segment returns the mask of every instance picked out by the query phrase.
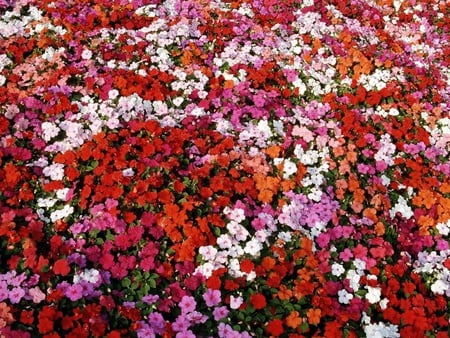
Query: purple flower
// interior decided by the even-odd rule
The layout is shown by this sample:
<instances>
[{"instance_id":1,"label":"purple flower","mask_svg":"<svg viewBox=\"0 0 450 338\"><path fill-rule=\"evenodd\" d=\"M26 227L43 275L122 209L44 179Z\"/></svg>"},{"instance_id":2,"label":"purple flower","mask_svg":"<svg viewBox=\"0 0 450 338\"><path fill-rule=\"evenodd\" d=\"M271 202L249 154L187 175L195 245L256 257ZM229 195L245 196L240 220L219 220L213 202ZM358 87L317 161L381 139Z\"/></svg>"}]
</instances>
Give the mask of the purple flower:
<instances>
[{"instance_id":1,"label":"purple flower","mask_svg":"<svg viewBox=\"0 0 450 338\"><path fill-rule=\"evenodd\" d=\"M25 296L25 292L22 288L18 287L14 287L9 293L9 298L12 304L16 304L20 302L23 297Z\"/></svg>"},{"instance_id":2,"label":"purple flower","mask_svg":"<svg viewBox=\"0 0 450 338\"><path fill-rule=\"evenodd\" d=\"M7 283L4 281L0 281L0 301L3 301L8 298L9 292Z\"/></svg>"},{"instance_id":3,"label":"purple flower","mask_svg":"<svg viewBox=\"0 0 450 338\"><path fill-rule=\"evenodd\" d=\"M79 284L76 284L68 286L64 293L66 297L68 297L71 301L75 301L81 299L83 295L83 287Z\"/></svg>"},{"instance_id":4,"label":"purple flower","mask_svg":"<svg viewBox=\"0 0 450 338\"><path fill-rule=\"evenodd\" d=\"M215 320L218 321L222 319L227 317L229 312L229 310L224 306L220 307L218 307L213 310L213 315Z\"/></svg>"},{"instance_id":5,"label":"purple flower","mask_svg":"<svg viewBox=\"0 0 450 338\"><path fill-rule=\"evenodd\" d=\"M195 324L204 323L208 320L208 316L204 315L201 313L197 311L194 311L187 314L187 318L190 322Z\"/></svg>"},{"instance_id":6,"label":"purple flower","mask_svg":"<svg viewBox=\"0 0 450 338\"><path fill-rule=\"evenodd\" d=\"M163 316L158 312L154 312L148 315L148 321L153 331L157 334L162 334L164 331L165 325L165 321Z\"/></svg>"},{"instance_id":7,"label":"purple flower","mask_svg":"<svg viewBox=\"0 0 450 338\"><path fill-rule=\"evenodd\" d=\"M188 331L178 332L175 337L178 338L194 338L196 337L192 331L190 330L186 330Z\"/></svg>"},{"instance_id":8,"label":"purple flower","mask_svg":"<svg viewBox=\"0 0 450 338\"><path fill-rule=\"evenodd\" d=\"M147 304L152 304L158 301L159 300L159 296L157 295L147 295L142 298L142 302L143 302Z\"/></svg>"},{"instance_id":9,"label":"purple flower","mask_svg":"<svg viewBox=\"0 0 450 338\"><path fill-rule=\"evenodd\" d=\"M221 300L221 293L219 290L209 289L204 293L203 298L207 306L209 307L216 306Z\"/></svg>"},{"instance_id":10,"label":"purple flower","mask_svg":"<svg viewBox=\"0 0 450 338\"><path fill-rule=\"evenodd\" d=\"M197 304L193 296L184 296L183 297L180 303L179 302L179 306L181 309L183 314L186 314L195 310Z\"/></svg>"},{"instance_id":11,"label":"purple flower","mask_svg":"<svg viewBox=\"0 0 450 338\"><path fill-rule=\"evenodd\" d=\"M175 331L179 332L186 331L190 326L190 324L186 316L184 315L180 315L172 324L172 329Z\"/></svg>"}]
</instances>

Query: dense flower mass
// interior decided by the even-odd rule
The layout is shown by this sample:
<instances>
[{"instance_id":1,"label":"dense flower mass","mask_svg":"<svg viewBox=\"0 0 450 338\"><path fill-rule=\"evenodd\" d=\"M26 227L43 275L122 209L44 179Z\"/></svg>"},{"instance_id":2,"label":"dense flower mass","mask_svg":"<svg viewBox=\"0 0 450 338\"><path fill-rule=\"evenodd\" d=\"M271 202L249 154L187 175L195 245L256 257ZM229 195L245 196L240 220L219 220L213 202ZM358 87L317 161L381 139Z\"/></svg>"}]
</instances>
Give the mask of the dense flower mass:
<instances>
[{"instance_id":1,"label":"dense flower mass","mask_svg":"<svg viewBox=\"0 0 450 338\"><path fill-rule=\"evenodd\" d=\"M450 316L450 40L449 3L444 0L282 0L165 0L0 0L0 337L14 337L225 337L448 337Z\"/></svg>"}]
</instances>

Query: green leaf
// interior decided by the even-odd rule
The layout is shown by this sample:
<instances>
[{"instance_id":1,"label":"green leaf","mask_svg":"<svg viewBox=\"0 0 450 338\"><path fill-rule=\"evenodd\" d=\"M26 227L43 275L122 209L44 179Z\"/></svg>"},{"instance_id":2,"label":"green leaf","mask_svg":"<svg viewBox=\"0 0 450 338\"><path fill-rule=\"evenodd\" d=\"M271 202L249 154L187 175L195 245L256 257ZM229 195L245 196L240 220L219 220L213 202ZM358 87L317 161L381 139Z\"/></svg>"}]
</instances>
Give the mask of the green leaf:
<instances>
[{"instance_id":1,"label":"green leaf","mask_svg":"<svg viewBox=\"0 0 450 338\"><path fill-rule=\"evenodd\" d=\"M153 289L157 287L156 286L157 284L155 279L150 279L147 282L147 286L148 284L149 288Z\"/></svg>"}]
</instances>

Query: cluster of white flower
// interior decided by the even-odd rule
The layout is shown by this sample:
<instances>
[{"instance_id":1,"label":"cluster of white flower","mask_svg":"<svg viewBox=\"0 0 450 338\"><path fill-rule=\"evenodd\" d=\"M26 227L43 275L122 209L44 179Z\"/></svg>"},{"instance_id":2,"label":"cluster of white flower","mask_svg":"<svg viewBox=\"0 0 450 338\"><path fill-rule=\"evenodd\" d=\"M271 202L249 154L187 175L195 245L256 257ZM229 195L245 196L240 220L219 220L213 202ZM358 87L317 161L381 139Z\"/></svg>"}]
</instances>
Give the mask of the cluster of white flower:
<instances>
[{"instance_id":1,"label":"cluster of white flower","mask_svg":"<svg viewBox=\"0 0 450 338\"><path fill-rule=\"evenodd\" d=\"M399 195L398 198L397 202L389 211L391 219L392 218L394 218L397 213L400 213L404 218L409 219L413 217L414 213L411 207L409 206L407 201L403 196Z\"/></svg>"},{"instance_id":2,"label":"cluster of white flower","mask_svg":"<svg viewBox=\"0 0 450 338\"><path fill-rule=\"evenodd\" d=\"M450 269L447 268L445 264L450 258L450 249L446 249L438 252L434 251L428 252L419 252L417 260L413 263L414 271L425 275L427 280L431 281L431 291L436 294L450 296Z\"/></svg>"},{"instance_id":3,"label":"cluster of white flower","mask_svg":"<svg viewBox=\"0 0 450 338\"><path fill-rule=\"evenodd\" d=\"M382 322L376 323L375 324L371 323L370 317L364 312L361 320L363 325L366 337L375 338L399 338L400 336L397 325L390 324L386 324Z\"/></svg>"}]
</instances>

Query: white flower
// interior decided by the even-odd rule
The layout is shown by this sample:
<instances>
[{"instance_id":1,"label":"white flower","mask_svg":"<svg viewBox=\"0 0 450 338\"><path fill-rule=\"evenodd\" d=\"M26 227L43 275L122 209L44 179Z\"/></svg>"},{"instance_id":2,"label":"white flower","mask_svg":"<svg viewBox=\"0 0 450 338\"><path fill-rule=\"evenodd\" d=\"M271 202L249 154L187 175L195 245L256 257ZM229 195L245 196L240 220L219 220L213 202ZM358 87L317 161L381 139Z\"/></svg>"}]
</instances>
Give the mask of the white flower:
<instances>
[{"instance_id":1,"label":"white flower","mask_svg":"<svg viewBox=\"0 0 450 338\"><path fill-rule=\"evenodd\" d=\"M373 304L378 303L381 299L381 288L377 287L365 286L365 287L368 291L365 297L369 302L369 303Z\"/></svg>"},{"instance_id":2,"label":"white flower","mask_svg":"<svg viewBox=\"0 0 450 338\"><path fill-rule=\"evenodd\" d=\"M208 246L203 246L199 248L199 252L203 259L206 260L214 260L215 256L216 257L218 250L212 246L210 245Z\"/></svg>"},{"instance_id":3,"label":"white flower","mask_svg":"<svg viewBox=\"0 0 450 338\"><path fill-rule=\"evenodd\" d=\"M84 281L86 281L90 283L96 283L99 281L101 277L99 271L95 269L87 269L80 274L80 278Z\"/></svg>"},{"instance_id":4,"label":"white flower","mask_svg":"<svg viewBox=\"0 0 450 338\"><path fill-rule=\"evenodd\" d=\"M231 248L232 244L233 244L232 240L230 236L226 234L223 234L219 236L216 241L218 246L222 249L226 249Z\"/></svg>"},{"instance_id":5,"label":"white flower","mask_svg":"<svg viewBox=\"0 0 450 338\"><path fill-rule=\"evenodd\" d=\"M51 198L38 198L37 202L39 207L44 208L48 208L46 209L53 207L57 201L57 199Z\"/></svg>"},{"instance_id":6,"label":"white flower","mask_svg":"<svg viewBox=\"0 0 450 338\"><path fill-rule=\"evenodd\" d=\"M207 278L211 277L212 274L214 270L214 266L212 263L208 262L205 263L201 265L196 268L195 272L202 274L203 276Z\"/></svg>"},{"instance_id":7,"label":"white flower","mask_svg":"<svg viewBox=\"0 0 450 338\"><path fill-rule=\"evenodd\" d=\"M81 55L81 57L83 60L87 60L91 59L92 55L92 51L91 51L88 49L84 49Z\"/></svg>"},{"instance_id":8,"label":"white flower","mask_svg":"<svg viewBox=\"0 0 450 338\"><path fill-rule=\"evenodd\" d=\"M111 89L108 93L108 98L111 100L113 100L119 96L119 91L116 89Z\"/></svg>"},{"instance_id":9,"label":"white flower","mask_svg":"<svg viewBox=\"0 0 450 338\"><path fill-rule=\"evenodd\" d=\"M379 304L381 309L384 310L387 308L387 304L389 303L389 299L385 298L383 299L379 302Z\"/></svg>"},{"instance_id":10,"label":"white flower","mask_svg":"<svg viewBox=\"0 0 450 338\"><path fill-rule=\"evenodd\" d=\"M48 142L49 141L54 137L55 137L59 134L60 130L60 128L56 125L52 123L48 122L44 122L41 124L42 132L42 138L46 141Z\"/></svg>"},{"instance_id":11,"label":"white flower","mask_svg":"<svg viewBox=\"0 0 450 338\"><path fill-rule=\"evenodd\" d=\"M349 304L351 299L353 299L353 294L352 294L348 292L344 289L338 291L338 295L339 299L338 299L341 304Z\"/></svg>"},{"instance_id":12,"label":"white flower","mask_svg":"<svg viewBox=\"0 0 450 338\"><path fill-rule=\"evenodd\" d=\"M398 331L398 327L395 325L389 324L380 323L376 324L371 324L364 326L364 330L366 335L366 337L375 338L395 338L400 337L400 333Z\"/></svg>"},{"instance_id":13,"label":"white flower","mask_svg":"<svg viewBox=\"0 0 450 338\"><path fill-rule=\"evenodd\" d=\"M448 236L450 232L450 219L446 222L448 223L438 223L436 226L436 228L440 234L444 236Z\"/></svg>"},{"instance_id":14,"label":"white flower","mask_svg":"<svg viewBox=\"0 0 450 338\"><path fill-rule=\"evenodd\" d=\"M338 263L334 263L331 268L332 271L331 271L333 275L338 277L342 275L345 271L344 267L340 264Z\"/></svg>"},{"instance_id":15,"label":"white flower","mask_svg":"<svg viewBox=\"0 0 450 338\"><path fill-rule=\"evenodd\" d=\"M135 173L133 169L132 168L128 168L123 170L122 171L122 175L125 177L130 177L134 176Z\"/></svg>"},{"instance_id":16,"label":"white flower","mask_svg":"<svg viewBox=\"0 0 450 338\"><path fill-rule=\"evenodd\" d=\"M253 256L255 256L259 255L260 251L261 251L262 247L261 243L259 242L257 238L253 237L249 242L247 242L244 248L244 252Z\"/></svg>"},{"instance_id":17,"label":"white flower","mask_svg":"<svg viewBox=\"0 0 450 338\"><path fill-rule=\"evenodd\" d=\"M290 242L292 238L291 234L292 233L283 231L278 233L278 238L284 241L285 242Z\"/></svg>"},{"instance_id":18,"label":"white flower","mask_svg":"<svg viewBox=\"0 0 450 338\"><path fill-rule=\"evenodd\" d=\"M234 258L230 260L228 266L230 275L233 277L238 278L243 276L244 274L240 269L240 264L238 259Z\"/></svg>"},{"instance_id":19,"label":"white flower","mask_svg":"<svg viewBox=\"0 0 450 338\"><path fill-rule=\"evenodd\" d=\"M362 260L358 258L356 258L353 263L355 267L357 270L358 274L361 274L364 269L365 271L366 265L366 263Z\"/></svg>"},{"instance_id":20,"label":"white flower","mask_svg":"<svg viewBox=\"0 0 450 338\"><path fill-rule=\"evenodd\" d=\"M447 293L450 288L450 284L446 283L441 279L437 279L431 286L431 291L435 294L443 295L443 294Z\"/></svg>"},{"instance_id":21,"label":"white flower","mask_svg":"<svg viewBox=\"0 0 450 338\"><path fill-rule=\"evenodd\" d=\"M407 219L411 218L414 214L411 208L411 207L408 206L407 201L402 197L404 196L399 196L396 205L389 211L392 218L394 218L397 213L400 213L403 217Z\"/></svg>"},{"instance_id":22,"label":"white flower","mask_svg":"<svg viewBox=\"0 0 450 338\"><path fill-rule=\"evenodd\" d=\"M243 209L239 208L229 209L231 208L226 207L224 210L224 212L230 220L240 223L241 221L245 220L245 212Z\"/></svg>"},{"instance_id":23,"label":"white flower","mask_svg":"<svg viewBox=\"0 0 450 338\"><path fill-rule=\"evenodd\" d=\"M288 159L285 159L283 165L283 177L284 179L288 179L291 175L296 173L297 171L297 165L293 162Z\"/></svg>"},{"instance_id":24,"label":"white flower","mask_svg":"<svg viewBox=\"0 0 450 338\"><path fill-rule=\"evenodd\" d=\"M70 189L68 188L62 188L64 189L60 189L56 191L56 195L59 200L66 201L67 197L67 195Z\"/></svg>"},{"instance_id":25,"label":"white flower","mask_svg":"<svg viewBox=\"0 0 450 338\"><path fill-rule=\"evenodd\" d=\"M239 296L237 297L236 297L232 295L230 297L230 308L233 309L237 309L241 306L243 302L243 298Z\"/></svg>"},{"instance_id":26,"label":"white flower","mask_svg":"<svg viewBox=\"0 0 450 338\"><path fill-rule=\"evenodd\" d=\"M68 205L65 205L62 209L54 211L50 214L50 220L53 222L63 219L72 214L74 211L73 207Z\"/></svg>"},{"instance_id":27,"label":"white flower","mask_svg":"<svg viewBox=\"0 0 450 338\"><path fill-rule=\"evenodd\" d=\"M43 169L43 174L48 177L50 177L51 180L62 180L64 176L64 165L59 163L55 163L48 166Z\"/></svg>"}]
</instances>

